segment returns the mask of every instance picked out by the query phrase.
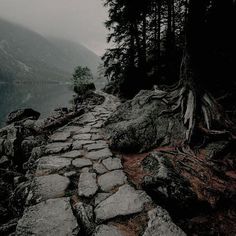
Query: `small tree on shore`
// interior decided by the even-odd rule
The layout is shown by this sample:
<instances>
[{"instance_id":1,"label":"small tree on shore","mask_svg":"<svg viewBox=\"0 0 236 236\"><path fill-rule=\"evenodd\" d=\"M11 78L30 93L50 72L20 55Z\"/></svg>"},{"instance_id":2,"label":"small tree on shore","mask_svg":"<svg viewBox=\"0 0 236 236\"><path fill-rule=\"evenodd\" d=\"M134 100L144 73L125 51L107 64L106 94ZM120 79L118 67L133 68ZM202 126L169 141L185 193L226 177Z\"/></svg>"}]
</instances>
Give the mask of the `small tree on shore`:
<instances>
[{"instance_id":1,"label":"small tree on shore","mask_svg":"<svg viewBox=\"0 0 236 236\"><path fill-rule=\"evenodd\" d=\"M87 67L76 66L75 71L74 71L72 79L73 83L73 88L74 92L78 94L79 95L83 95L87 90L94 89L94 86L92 82L93 80L93 76L90 69Z\"/></svg>"}]
</instances>

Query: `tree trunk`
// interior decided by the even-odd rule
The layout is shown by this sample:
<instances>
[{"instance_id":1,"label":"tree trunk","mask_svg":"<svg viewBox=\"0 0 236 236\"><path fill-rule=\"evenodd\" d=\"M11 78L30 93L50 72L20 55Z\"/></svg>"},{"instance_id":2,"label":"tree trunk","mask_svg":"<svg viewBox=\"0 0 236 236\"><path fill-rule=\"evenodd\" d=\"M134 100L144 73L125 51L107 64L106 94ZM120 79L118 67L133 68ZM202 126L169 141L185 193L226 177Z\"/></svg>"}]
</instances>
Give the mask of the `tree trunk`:
<instances>
[{"instance_id":1,"label":"tree trunk","mask_svg":"<svg viewBox=\"0 0 236 236\"><path fill-rule=\"evenodd\" d=\"M136 43L137 50L138 56L138 67L140 68L142 65L142 52L140 40L139 35L137 22L135 22L134 25L134 35Z\"/></svg>"},{"instance_id":2,"label":"tree trunk","mask_svg":"<svg viewBox=\"0 0 236 236\"><path fill-rule=\"evenodd\" d=\"M161 5L161 0L158 1L158 7L157 5L158 11L158 17L157 28L158 32L157 37L157 63L158 73L157 71L158 75L157 78L159 81L161 74L161 7L162 3Z\"/></svg>"},{"instance_id":3,"label":"tree trunk","mask_svg":"<svg viewBox=\"0 0 236 236\"><path fill-rule=\"evenodd\" d=\"M185 126L187 127L186 139L188 143L190 143L197 122L199 123L204 122L204 124L208 130L212 129L214 125L212 124L222 124L222 126L227 127L229 123L227 119L223 114L218 104L215 100L204 88L201 78L202 74L201 73L200 63L202 55L199 50L199 43L201 47L204 42L203 36L204 24L206 9L207 5L205 0L189 0L189 7L186 21L185 36L185 46L181 65L180 74L180 88L179 92L180 96L178 101L178 105L181 105L182 112Z\"/></svg>"},{"instance_id":4,"label":"tree trunk","mask_svg":"<svg viewBox=\"0 0 236 236\"><path fill-rule=\"evenodd\" d=\"M147 51L146 53L147 49L146 35L147 33L147 27L146 12L143 12L143 17L142 15L143 20L141 21L143 21L142 34L142 59L144 64L143 67L146 68L146 57Z\"/></svg>"}]
</instances>

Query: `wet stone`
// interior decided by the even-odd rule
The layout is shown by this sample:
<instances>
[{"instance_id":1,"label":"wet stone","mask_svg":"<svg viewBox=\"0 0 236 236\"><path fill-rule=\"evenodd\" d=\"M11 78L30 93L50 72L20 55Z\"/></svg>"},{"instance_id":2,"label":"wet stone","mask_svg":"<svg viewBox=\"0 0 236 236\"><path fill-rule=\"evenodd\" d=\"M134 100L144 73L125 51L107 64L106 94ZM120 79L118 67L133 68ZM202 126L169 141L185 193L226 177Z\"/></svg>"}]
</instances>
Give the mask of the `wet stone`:
<instances>
[{"instance_id":1,"label":"wet stone","mask_svg":"<svg viewBox=\"0 0 236 236\"><path fill-rule=\"evenodd\" d=\"M64 173L64 176L67 177L71 177L77 174L77 172L75 171L71 171Z\"/></svg>"},{"instance_id":2,"label":"wet stone","mask_svg":"<svg viewBox=\"0 0 236 236\"><path fill-rule=\"evenodd\" d=\"M105 159L111 157L112 155L111 151L107 148L104 148L104 149L96 151L92 151L87 154L86 153L86 157L92 160L96 160Z\"/></svg>"},{"instance_id":3,"label":"wet stone","mask_svg":"<svg viewBox=\"0 0 236 236\"><path fill-rule=\"evenodd\" d=\"M91 134L87 133L85 134L80 134L73 136L73 139L76 140L90 140L91 138Z\"/></svg>"},{"instance_id":4,"label":"wet stone","mask_svg":"<svg viewBox=\"0 0 236 236\"><path fill-rule=\"evenodd\" d=\"M48 154L55 154L67 151L71 146L71 143L68 143L58 142L56 143L52 143L48 144L45 148L45 153Z\"/></svg>"},{"instance_id":5,"label":"wet stone","mask_svg":"<svg viewBox=\"0 0 236 236\"><path fill-rule=\"evenodd\" d=\"M97 140L101 140L104 138L99 134L95 133L94 135L93 133L91 139L97 141Z\"/></svg>"},{"instance_id":6,"label":"wet stone","mask_svg":"<svg viewBox=\"0 0 236 236\"><path fill-rule=\"evenodd\" d=\"M99 204L97 206L95 209L96 221L100 222L111 219L118 216L125 216L141 212L144 208L146 203L148 203L152 200L150 198L144 191L136 190L132 187L130 185L126 184L126 185L120 187L118 191L114 194L103 201Z\"/></svg>"},{"instance_id":7,"label":"wet stone","mask_svg":"<svg viewBox=\"0 0 236 236\"><path fill-rule=\"evenodd\" d=\"M91 160L86 159L82 158L77 159L73 160L72 165L78 168L89 167L87 166L92 166L92 164Z\"/></svg>"},{"instance_id":8,"label":"wet stone","mask_svg":"<svg viewBox=\"0 0 236 236\"><path fill-rule=\"evenodd\" d=\"M69 158L65 158L53 156L47 156L40 158L38 164L36 174L42 173L40 172L43 171L51 171L61 169L67 167L69 167L71 164L71 160Z\"/></svg>"},{"instance_id":9,"label":"wet stone","mask_svg":"<svg viewBox=\"0 0 236 236\"><path fill-rule=\"evenodd\" d=\"M92 128L90 132L90 133L95 134L99 133L100 131L100 129L96 128Z\"/></svg>"},{"instance_id":10,"label":"wet stone","mask_svg":"<svg viewBox=\"0 0 236 236\"><path fill-rule=\"evenodd\" d=\"M53 142L65 142L70 136L70 132L58 132L54 134L50 137L50 141Z\"/></svg>"},{"instance_id":11,"label":"wet stone","mask_svg":"<svg viewBox=\"0 0 236 236\"><path fill-rule=\"evenodd\" d=\"M80 128L79 131L80 134L85 134L90 133L91 129L91 126L85 126L87 127Z\"/></svg>"},{"instance_id":12,"label":"wet stone","mask_svg":"<svg viewBox=\"0 0 236 236\"><path fill-rule=\"evenodd\" d=\"M125 184L127 182L127 178L125 174L122 170L114 170L116 171L109 172L103 175L98 178L98 183L102 191L107 192L118 186Z\"/></svg>"},{"instance_id":13,"label":"wet stone","mask_svg":"<svg viewBox=\"0 0 236 236\"><path fill-rule=\"evenodd\" d=\"M95 163L93 166L93 168L97 174L103 174L109 171L104 167L105 166L101 163Z\"/></svg>"},{"instance_id":14,"label":"wet stone","mask_svg":"<svg viewBox=\"0 0 236 236\"><path fill-rule=\"evenodd\" d=\"M92 235L95 236L124 236L124 234L122 234L115 226L103 225L99 225L101 226L97 226L97 227L94 234Z\"/></svg>"},{"instance_id":15,"label":"wet stone","mask_svg":"<svg viewBox=\"0 0 236 236\"><path fill-rule=\"evenodd\" d=\"M96 113L105 114L109 114L109 113L105 108L101 107L95 107L94 111L98 112Z\"/></svg>"},{"instance_id":16,"label":"wet stone","mask_svg":"<svg viewBox=\"0 0 236 236\"><path fill-rule=\"evenodd\" d=\"M89 112L91 113L87 113L80 117L78 123L80 124L84 124L94 122L96 122L96 119L94 115L92 114L94 113Z\"/></svg>"},{"instance_id":17,"label":"wet stone","mask_svg":"<svg viewBox=\"0 0 236 236\"><path fill-rule=\"evenodd\" d=\"M72 134L78 134L80 130L80 127L76 126L68 126L64 127L58 130L65 132L68 132Z\"/></svg>"},{"instance_id":18,"label":"wet stone","mask_svg":"<svg viewBox=\"0 0 236 236\"><path fill-rule=\"evenodd\" d=\"M73 150L75 151L71 151L63 154L62 157L71 158L78 158L83 156L82 152L78 150Z\"/></svg>"},{"instance_id":19,"label":"wet stone","mask_svg":"<svg viewBox=\"0 0 236 236\"><path fill-rule=\"evenodd\" d=\"M104 142L100 142L98 143L90 144L85 146L86 150L89 152L103 149L108 147L108 145Z\"/></svg>"},{"instance_id":20,"label":"wet stone","mask_svg":"<svg viewBox=\"0 0 236 236\"><path fill-rule=\"evenodd\" d=\"M84 145L91 144L95 143L95 141L87 140L76 140L78 141L74 141L73 144L73 148L71 149L75 150L79 150L82 149Z\"/></svg>"},{"instance_id":21,"label":"wet stone","mask_svg":"<svg viewBox=\"0 0 236 236\"><path fill-rule=\"evenodd\" d=\"M17 236L28 235L36 235L41 236L45 235L50 236L54 236L77 235L76 233L78 226L77 221L72 212L70 204L70 198L59 198L57 199L51 199L46 201L30 207L25 210L22 218L18 222L15 235Z\"/></svg>"},{"instance_id":22,"label":"wet stone","mask_svg":"<svg viewBox=\"0 0 236 236\"><path fill-rule=\"evenodd\" d=\"M162 208L158 206L158 207L148 212L149 219L148 226L145 231L143 235L144 236L163 236L161 235L170 236L186 236L186 235L178 226L174 224L168 212Z\"/></svg>"},{"instance_id":23,"label":"wet stone","mask_svg":"<svg viewBox=\"0 0 236 236\"><path fill-rule=\"evenodd\" d=\"M90 173L91 172L91 168L87 167L85 167L81 169L80 172L83 173Z\"/></svg>"},{"instance_id":24,"label":"wet stone","mask_svg":"<svg viewBox=\"0 0 236 236\"><path fill-rule=\"evenodd\" d=\"M96 123L93 125L93 128L101 128L102 127L104 122L101 121Z\"/></svg>"},{"instance_id":25,"label":"wet stone","mask_svg":"<svg viewBox=\"0 0 236 236\"><path fill-rule=\"evenodd\" d=\"M29 194L30 198L27 199L27 201L39 203L41 201L42 201L53 198L63 197L68 186L70 182L68 178L61 176L57 174L52 175L37 177L34 179L31 185L32 186Z\"/></svg>"},{"instance_id":26,"label":"wet stone","mask_svg":"<svg viewBox=\"0 0 236 236\"><path fill-rule=\"evenodd\" d=\"M112 170L121 169L122 167L121 160L118 158L109 158L102 161L102 162L105 167L109 170L111 171Z\"/></svg>"},{"instance_id":27,"label":"wet stone","mask_svg":"<svg viewBox=\"0 0 236 236\"><path fill-rule=\"evenodd\" d=\"M106 119L111 115L108 113L104 113L100 115L100 118L102 118Z\"/></svg>"},{"instance_id":28,"label":"wet stone","mask_svg":"<svg viewBox=\"0 0 236 236\"><path fill-rule=\"evenodd\" d=\"M95 204L94 202L95 206L99 204L99 203L103 201L112 195L112 193L98 193L95 199Z\"/></svg>"},{"instance_id":29,"label":"wet stone","mask_svg":"<svg viewBox=\"0 0 236 236\"><path fill-rule=\"evenodd\" d=\"M98 188L96 178L96 174L94 173L81 173L79 180L78 187L78 192L79 196L88 197L92 197L97 192Z\"/></svg>"}]
</instances>

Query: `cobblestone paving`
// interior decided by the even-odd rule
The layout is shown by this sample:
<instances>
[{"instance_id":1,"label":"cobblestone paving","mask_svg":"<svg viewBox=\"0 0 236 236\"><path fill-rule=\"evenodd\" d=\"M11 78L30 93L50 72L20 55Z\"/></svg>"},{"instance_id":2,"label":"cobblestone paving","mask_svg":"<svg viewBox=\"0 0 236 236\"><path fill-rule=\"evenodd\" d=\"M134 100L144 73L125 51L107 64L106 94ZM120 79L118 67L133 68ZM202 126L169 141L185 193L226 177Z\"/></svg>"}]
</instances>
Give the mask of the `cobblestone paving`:
<instances>
[{"instance_id":1,"label":"cobblestone paving","mask_svg":"<svg viewBox=\"0 0 236 236\"><path fill-rule=\"evenodd\" d=\"M118 156L113 155L102 133L102 125L106 120L117 108L119 101L114 97L110 95L106 95L106 101L101 105L96 107L91 111L75 119L68 125L59 129L50 137L49 142L45 148L45 155L38 160L37 169L31 185L31 189L27 201L27 207L22 218L18 223L16 235L50 235L54 236L75 235L92 235L96 236L129 235L129 223L135 221L135 217L145 211L148 219L147 211L155 208L149 196L144 191L136 189L129 181L123 170L122 162ZM147 226L147 219L143 223ZM144 233L148 235L149 230Z\"/></svg>"}]
</instances>

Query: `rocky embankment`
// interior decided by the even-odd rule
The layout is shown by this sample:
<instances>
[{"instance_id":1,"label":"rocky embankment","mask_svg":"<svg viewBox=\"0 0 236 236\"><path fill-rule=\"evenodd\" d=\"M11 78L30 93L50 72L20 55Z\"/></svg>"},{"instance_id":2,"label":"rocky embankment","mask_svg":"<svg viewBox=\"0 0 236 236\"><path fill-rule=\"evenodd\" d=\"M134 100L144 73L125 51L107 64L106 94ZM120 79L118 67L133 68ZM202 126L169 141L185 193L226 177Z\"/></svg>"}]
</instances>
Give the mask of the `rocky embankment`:
<instances>
[{"instance_id":1,"label":"rocky embankment","mask_svg":"<svg viewBox=\"0 0 236 236\"><path fill-rule=\"evenodd\" d=\"M0 130L1 140L0 176L1 180L0 193L1 235L65 235L122 236L203 235L222 235L223 230L228 235L234 235L234 227L228 228L235 218L235 212L232 206L235 195L235 181L233 169L234 161L232 152L227 158L222 156L232 143L219 141L212 143L200 150L196 156L189 150L176 149L177 140L183 136L184 130L176 117L172 119L168 116L162 117L157 113L165 109L164 105L153 101L144 102L149 92L142 92L136 98L121 105L117 97L99 92L90 96L87 102L80 111L60 111L60 115L46 121L36 121L28 118L23 121L18 121ZM215 163L220 154L225 163ZM128 150L133 150L132 155L124 152Z\"/></svg>"}]
</instances>

